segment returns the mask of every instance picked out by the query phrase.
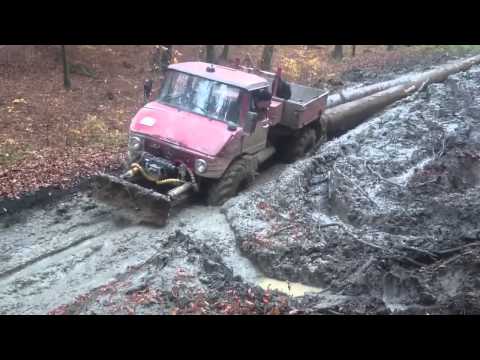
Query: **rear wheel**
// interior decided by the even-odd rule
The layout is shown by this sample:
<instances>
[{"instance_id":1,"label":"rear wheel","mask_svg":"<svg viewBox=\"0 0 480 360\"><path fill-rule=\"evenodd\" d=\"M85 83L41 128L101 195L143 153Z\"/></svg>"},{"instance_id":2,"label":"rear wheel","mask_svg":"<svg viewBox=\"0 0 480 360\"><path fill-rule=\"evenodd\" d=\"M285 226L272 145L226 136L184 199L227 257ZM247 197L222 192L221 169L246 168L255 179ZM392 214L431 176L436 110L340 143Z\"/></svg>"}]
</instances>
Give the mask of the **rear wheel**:
<instances>
[{"instance_id":1,"label":"rear wheel","mask_svg":"<svg viewBox=\"0 0 480 360\"><path fill-rule=\"evenodd\" d=\"M287 162L292 162L302 157L307 153L314 147L316 140L316 135L315 130L310 128L311 129L305 129L291 139L285 146L282 150L282 159Z\"/></svg>"},{"instance_id":2,"label":"rear wheel","mask_svg":"<svg viewBox=\"0 0 480 360\"><path fill-rule=\"evenodd\" d=\"M252 168L251 163L248 159L240 158L232 163L221 178L211 185L208 191L207 200L208 205L215 206L220 206L230 198L236 195L240 191L247 187L251 182L253 180L254 172Z\"/></svg>"}]
</instances>

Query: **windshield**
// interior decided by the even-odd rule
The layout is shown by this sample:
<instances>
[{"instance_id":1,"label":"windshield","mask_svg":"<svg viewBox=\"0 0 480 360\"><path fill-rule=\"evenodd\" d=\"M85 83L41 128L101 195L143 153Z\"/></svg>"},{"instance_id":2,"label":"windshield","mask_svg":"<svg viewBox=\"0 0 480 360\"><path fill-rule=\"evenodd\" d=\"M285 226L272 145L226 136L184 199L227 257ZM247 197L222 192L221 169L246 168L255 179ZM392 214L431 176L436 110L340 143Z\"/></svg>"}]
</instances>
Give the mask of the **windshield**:
<instances>
[{"instance_id":1,"label":"windshield","mask_svg":"<svg viewBox=\"0 0 480 360\"><path fill-rule=\"evenodd\" d=\"M226 122L232 122L238 125L240 116L240 89L232 86L196 76L176 71L169 71L167 75L158 100L162 103L170 105L177 108L195 113Z\"/></svg>"}]
</instances>

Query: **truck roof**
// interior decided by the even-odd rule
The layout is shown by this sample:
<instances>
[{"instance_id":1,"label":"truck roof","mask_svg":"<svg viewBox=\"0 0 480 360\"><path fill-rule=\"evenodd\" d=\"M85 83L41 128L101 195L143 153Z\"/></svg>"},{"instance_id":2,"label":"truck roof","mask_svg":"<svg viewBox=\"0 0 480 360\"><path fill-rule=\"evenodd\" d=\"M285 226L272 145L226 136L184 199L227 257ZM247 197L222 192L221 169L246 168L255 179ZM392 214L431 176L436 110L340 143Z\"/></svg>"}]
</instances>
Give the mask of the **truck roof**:
<instances>
[{"instance_id":1,"label":"truck roof","mask_svg":"<svg viewBox=\"0 0 480 360\"><path fill-rule=\"evenodd\" d=\"M215 72L208 72L206 68L212 65L204 62L184 62L170 65L169 69L175 70L198 76L230 85L242 88L250 91L253 90L269 86L268 81L262 77L239 70L219 65L213 65Z\"/></svg>"}]
</instances>

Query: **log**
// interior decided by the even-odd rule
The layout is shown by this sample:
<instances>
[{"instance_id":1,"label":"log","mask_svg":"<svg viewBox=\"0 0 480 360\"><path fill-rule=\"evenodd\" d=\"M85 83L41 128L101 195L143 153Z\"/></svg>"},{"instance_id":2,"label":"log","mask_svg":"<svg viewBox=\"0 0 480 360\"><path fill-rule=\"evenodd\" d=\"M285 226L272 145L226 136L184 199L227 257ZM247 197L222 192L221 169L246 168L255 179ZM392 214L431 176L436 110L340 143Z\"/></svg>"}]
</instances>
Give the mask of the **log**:
<instances>
[{"instance_id":1,"label":"log","mask_svg":"<svg viewBox=\"0 0 480 360\"><path fill-rule=\"evenodd\" d=\"M365 86L359 86L347 88L332 94L328 96L327 103L327 108L333 107L362 98L398 85L413 81L418 78L421 73L415 73L413 74L408 74L392 80L386 81Z\"/></svg>"},{"instance_id":2,"label":"log","mask_svg":"<svg viewBox=\"0 0 480 360\"><path fill-rule=\"evenodd\" d=\"M361 98L335 106L328 108L322 116L321 124L328 137L333 137L338 136L357 126L373 115L380 111L389 105L416 92L433 83L443 82L452 74L467 70L472 66L480 63L480 55L463 60L457 61L420 74L409 81L405 82L400 82L400 84Z\"/></svg>"},{"instance_id":3,"label":"log","mask_svg":"<svg viewBox=\"0 0 480 360\"><path fill-rule=\"evenodd\" d=\"M366 86L347 88L330 95L327 101L327 109L336 106L359 99L395 86L417 81L428 78L432 76L441 70L450 69L454 69L461 65L469 64L467 63L474 58L469 58L469 59L457 61L440 66L425 72L418 72L406 74L394 79Z\"/></svg>"}]
</instances>

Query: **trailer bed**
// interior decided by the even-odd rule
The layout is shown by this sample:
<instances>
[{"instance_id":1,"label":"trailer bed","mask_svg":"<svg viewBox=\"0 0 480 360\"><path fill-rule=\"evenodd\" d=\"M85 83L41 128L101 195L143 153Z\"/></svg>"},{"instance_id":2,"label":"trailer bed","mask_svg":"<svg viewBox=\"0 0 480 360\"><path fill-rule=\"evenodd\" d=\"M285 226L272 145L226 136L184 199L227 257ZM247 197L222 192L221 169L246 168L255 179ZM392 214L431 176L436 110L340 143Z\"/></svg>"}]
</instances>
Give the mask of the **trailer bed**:
<instances>
[{"instance_id":1,"label":"trailer bed","mask_svg":"<svg viewBox=\"0 0 480 360\"><path fill-rule=\"evenodd\" d=\"M318 88L314 88L297 84L290 83L292 96L289 100L283 100L284 104L280 124L293 129L298 129L303 127L314 121L319 120L322 113L325 109L327 104L328 92ZM273 98L277 101L281 99Z\"/></svg>"}]
</instances>

